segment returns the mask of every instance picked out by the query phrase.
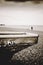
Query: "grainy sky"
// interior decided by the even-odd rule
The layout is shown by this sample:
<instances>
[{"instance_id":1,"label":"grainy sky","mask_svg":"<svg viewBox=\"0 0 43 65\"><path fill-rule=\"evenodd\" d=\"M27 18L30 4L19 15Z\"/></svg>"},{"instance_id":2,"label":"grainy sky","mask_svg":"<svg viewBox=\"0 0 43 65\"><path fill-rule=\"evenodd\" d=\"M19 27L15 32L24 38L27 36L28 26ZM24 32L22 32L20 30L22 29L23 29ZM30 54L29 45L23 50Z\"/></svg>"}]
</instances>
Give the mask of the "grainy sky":
<instances>
[{"instance_id":1,"label":"grainy sky","mask_svg":"<svg viewBox=\"0 0 43 65\"><path fill-rule=\"evenodd\" d=\"M19 3L13 2L15 3L8 3L0 4L0 23L3 23L9 25L43 25L43 3L39 4L34 4L30 2L23 2L25 3L17 2Z\"/></svg>"}]
</instances>

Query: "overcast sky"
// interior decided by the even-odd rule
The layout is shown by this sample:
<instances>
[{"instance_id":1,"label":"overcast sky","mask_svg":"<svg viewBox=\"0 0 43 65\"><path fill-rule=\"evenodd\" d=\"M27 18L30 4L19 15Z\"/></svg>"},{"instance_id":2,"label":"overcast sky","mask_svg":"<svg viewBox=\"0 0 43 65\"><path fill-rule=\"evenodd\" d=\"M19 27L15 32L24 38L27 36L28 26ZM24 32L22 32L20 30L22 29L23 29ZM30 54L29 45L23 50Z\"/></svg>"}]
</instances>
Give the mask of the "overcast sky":
<instances>
[{"instance_id":1,"label":"overcast sky","mask_svg":"<svg viewBox=\"0 0 43 65\"><path fill-rule=\"evenodd\" d=\"M28 5L28 2L26 6L26 4L22 5L24 4L22 3L17 4L16 2L14 6L9 6L11 5L7 6L1 6L0 4L0 23L2 24L3 23L7 25L43 25L43 4L32 5Z\"/></svg>"}]
</instances>

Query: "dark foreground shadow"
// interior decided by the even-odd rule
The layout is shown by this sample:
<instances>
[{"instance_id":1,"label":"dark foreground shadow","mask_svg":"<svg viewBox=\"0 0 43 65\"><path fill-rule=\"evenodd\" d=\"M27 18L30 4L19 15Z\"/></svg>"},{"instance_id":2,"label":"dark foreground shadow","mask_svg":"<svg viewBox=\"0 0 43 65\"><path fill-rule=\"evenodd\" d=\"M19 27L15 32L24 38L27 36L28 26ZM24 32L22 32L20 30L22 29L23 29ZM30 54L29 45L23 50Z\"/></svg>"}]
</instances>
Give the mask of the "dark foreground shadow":
<instances>
[{"instance_id":1,"label":"dark foreground shadow","mask_svg":"<svg viewBox=\"0 0 43 65\"><path fill-rule=\"evenodd\" d=\"M13 54L13 52L11 53L12 52L8 49L4 47L1 47L0 50L0 65L11 65L11 64L10 60Z\"/></svg>"}]
</instances>

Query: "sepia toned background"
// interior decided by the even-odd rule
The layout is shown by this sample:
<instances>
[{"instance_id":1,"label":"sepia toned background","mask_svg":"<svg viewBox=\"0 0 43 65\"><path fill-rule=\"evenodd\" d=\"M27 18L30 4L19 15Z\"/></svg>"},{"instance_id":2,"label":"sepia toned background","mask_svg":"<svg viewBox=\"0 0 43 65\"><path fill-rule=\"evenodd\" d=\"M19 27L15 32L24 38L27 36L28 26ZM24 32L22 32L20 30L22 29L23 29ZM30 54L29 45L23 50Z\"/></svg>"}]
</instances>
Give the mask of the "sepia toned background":
<instances>
[{"instance_id":1,"label":"sepia toned background","mask_svg":"<svg viewBox=\"0 0 43 65\"><path fill-rule=\"evenodd\" d=\"M33 45L32 43L32 46L29 46L25 47L25 45L23 49L21 48L24 46L20 46L20 45L16 48L17 47L14 48L10 47L13 49L9 50L10 49L9 44L7 48L2 45L2 48L0 45L0 64L3 65L3 64L6 65L6 64L9 65L43 65L43 0L41 1L36 0L32 1L33 0L30 1L26 0L28 1L24 0L17 0L9 1L5 0L7 1L3 0L0 0L0 32L10 32L8 31L13 32L22 32L35 33L36 35L36 32L39 36L38 39L38 43ZM0 40L2 41L4 40ZM16 51L14 50L16 49ZM0 43L1 45L1 42Z\"/></svg>"}]
</instances>

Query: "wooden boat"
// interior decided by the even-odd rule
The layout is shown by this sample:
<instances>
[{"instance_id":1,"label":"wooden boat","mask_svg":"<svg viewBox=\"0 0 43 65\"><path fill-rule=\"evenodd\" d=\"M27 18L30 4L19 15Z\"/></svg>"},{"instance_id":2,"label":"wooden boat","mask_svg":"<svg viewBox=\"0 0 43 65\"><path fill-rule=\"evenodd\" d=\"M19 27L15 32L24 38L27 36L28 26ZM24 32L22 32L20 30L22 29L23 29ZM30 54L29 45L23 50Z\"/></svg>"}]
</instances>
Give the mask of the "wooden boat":
<instances>
[{"instance_id":1,"label":"wooden boat","mask_svg":"<svg viewBox=\"0 0 43 65\"><path fill-rule=\"evenodd\" d=\"M5 43L9 44L10 42L14 43L13 42L17 44L20 43L37 43L38 41L38 39L39 35L37 34L25 32L0 32L0 41L2 42L3 41Z\"/></svg>"}]
</instances>

